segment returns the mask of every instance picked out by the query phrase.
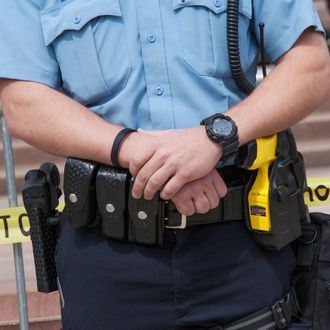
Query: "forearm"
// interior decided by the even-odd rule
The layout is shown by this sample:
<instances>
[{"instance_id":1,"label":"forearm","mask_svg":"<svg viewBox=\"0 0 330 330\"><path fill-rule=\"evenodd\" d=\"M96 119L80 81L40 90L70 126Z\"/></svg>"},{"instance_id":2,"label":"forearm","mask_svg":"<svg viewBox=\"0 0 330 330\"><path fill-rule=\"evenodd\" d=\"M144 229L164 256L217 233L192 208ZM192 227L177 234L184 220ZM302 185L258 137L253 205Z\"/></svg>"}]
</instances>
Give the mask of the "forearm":
<instances>
[{"instance_id":1,"label":"forearm","mask_svg":"<svg viewBox=\"0 0 330 330\"><path fill-rule=\"evenodd\" d=\"M240 143L242 144L262 136L266 136L290 127L295 123L300 120L313 110L330 95L330 71L329 56L323 36L318 33L306 31L291 50L280 60L278 64L271 73L258 87L252 95L227 112L235 121L239 129L239 133Z\"/></svg>"},{"instance_id":2,"label":"forearm","mask_svg":"<svg viewBox=\"0 0 330 330\"><path fill-rule=\"evenodd\" d=\"M43 85L33 83L16 81L7 81L3 80L0 84L1 98L3 108L9 130L12 135L21 139L40 149L56 155L76 157L95 160L104 163L110 163L110 154L113 141L116 135L121 128L106 121L83 106L62 94Z\"/></svg>"}]
</instances>

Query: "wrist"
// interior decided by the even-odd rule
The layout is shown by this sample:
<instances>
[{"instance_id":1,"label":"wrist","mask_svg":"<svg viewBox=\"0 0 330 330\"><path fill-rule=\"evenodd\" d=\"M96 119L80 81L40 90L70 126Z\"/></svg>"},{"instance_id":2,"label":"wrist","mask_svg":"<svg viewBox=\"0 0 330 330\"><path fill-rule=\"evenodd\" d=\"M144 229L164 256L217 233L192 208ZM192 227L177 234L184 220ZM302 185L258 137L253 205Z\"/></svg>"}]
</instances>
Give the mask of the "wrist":
<instances>
[{"instance_id":1,"label":"wrist","mask_svg":"<svg viewBox=\"0 0 330 330\"><path fill-rule=\"evenodd\" d=\"M215 155L217 159L221 159L223 152L223 146L220 144L210 139L207 134L204 126L200 126L198 127L201 133L202 138L204 142L203 145L204 145Z\"/></svg>"},{"instance_id":2,"label":"wrist","mask_svg":"<svg viewBox=\"0 0 330 330\"><path fill-rule=\"evenodd\" d=\"M231 117L225 115L220 113L216 114L202 120L201 123L205 128L205 132L210 141L214 142L222 147L222 158L225 160L233 158L237 156L239 144L238 134L238 130L237 126Z\"/></svg>"},{"instance_id":3,"label":"wrist","mask_svg":"<svg viewBox=\"0 0 330 330\"><path fill-rule=\"evenodd\" d=\"M134 145L136 144L136 140L137 140L140 134L137 132L133 132L125 136L125 137L121 143L121 145L118 152L118 160L120 167L125 168L129 168L130 159L134 149Z\"/></svg>"}]
</instances>

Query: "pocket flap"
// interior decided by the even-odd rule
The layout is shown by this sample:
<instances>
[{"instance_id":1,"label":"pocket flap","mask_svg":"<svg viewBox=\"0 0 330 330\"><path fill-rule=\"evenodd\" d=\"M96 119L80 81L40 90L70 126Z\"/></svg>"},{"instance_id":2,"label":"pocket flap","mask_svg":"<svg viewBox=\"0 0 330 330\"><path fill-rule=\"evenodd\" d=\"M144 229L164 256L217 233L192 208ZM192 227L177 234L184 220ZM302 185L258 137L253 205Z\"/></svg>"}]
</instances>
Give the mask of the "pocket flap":
<instances>
[{"instance_id":1,"label":"pocket flap","mask_svg":"<svg viewBox=\"0 0 330 330\"><path fill-rule=\"evenodd\" d=\"M175 10L183 7L192 6L199 6L206 7L215 13L218 14L222 12L227 11L228 0L173 0L173 9ZM241 14L243 14L249 18L253 17L252 16L252 4L251 0L243 0L245 1L240 1L240 6L239 10Z\"/></svg>"},{"instance_id":2,"label":"pocket flap","mask_svg":"<svg viewBox=\"0 0 330 330\"><path fill-rule=\"evenodd\" d=\"M49 9L43 10L41 12L41 21L45 43L47 47L53 41L62 33L67 30L80 30L86 23L95 18L101 16L121 16L121 12L119 0L96 0L74 1L76 0L63 3L59 6L58 5Z\"/></svg>"}]
</instances>

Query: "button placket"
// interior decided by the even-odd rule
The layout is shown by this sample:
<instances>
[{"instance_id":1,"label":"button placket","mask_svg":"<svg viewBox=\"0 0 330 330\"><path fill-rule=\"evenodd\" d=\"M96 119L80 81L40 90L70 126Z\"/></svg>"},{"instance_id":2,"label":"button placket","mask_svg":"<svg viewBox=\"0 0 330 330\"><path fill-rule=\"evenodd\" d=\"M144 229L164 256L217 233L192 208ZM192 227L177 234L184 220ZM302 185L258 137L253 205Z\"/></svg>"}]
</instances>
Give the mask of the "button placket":
<instances>
[{"instance_id":1,"label":"button placket","mask_svg":"<svg viewBox=\"0 0 330 330\"><path fill-rule=\"evenodd\" d=\"M147 86L147 92L149 103L149 109L153 129L174 129L174 119L173 106L168 74L163 33L162 17L160 7L162 2L156 1L149 2L149 9L145 11L145 0L137 0L137 12L139 31L140 36L145 36L140 39L142 51L142 56L143 60L145 77ZM165 118L164 113L168 114Z\"/></svg>"}]
</instances>

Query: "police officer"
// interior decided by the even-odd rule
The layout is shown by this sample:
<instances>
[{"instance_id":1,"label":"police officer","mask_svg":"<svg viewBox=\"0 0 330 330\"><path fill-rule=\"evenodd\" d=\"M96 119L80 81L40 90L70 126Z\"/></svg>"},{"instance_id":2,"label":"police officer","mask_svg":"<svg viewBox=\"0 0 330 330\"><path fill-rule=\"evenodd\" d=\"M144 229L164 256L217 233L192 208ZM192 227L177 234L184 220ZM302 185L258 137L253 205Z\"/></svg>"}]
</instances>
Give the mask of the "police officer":
<instances>
[{"instance_id":1,"label":"police officer","mask_svg":"<svg viewBox=\"0 0 330 330\"><path fill-rule=\"evenodd\" d=\"M183 215L203 214L216 207L227 191L224 181L213 168L228 150L228 143L222 139L215 142L200 121L217 113L225 113L230 119L219 116L219 121L232 132L230 142L236 146L287 128L305 116L322 102L329 93L330 64L322 27L311 0L279 1L241 0L239 8L239 30L242 67L251 83L255 80L256 62L260 42L259 23L265 23L265 49L270 61L277 66L249 98L233 82L228 61L226 39L227 0L87 0L19 0L0 2L0 61L1 97L7 122L12 135L23 139L36 147L58 155L77 157L110 164L113 142L124 127L141 129L125 136L113 158L124 168L128 168L135 178L132 197L150 199L158 190L164 200L172 200ZM203 225L178 230L166 230L164 247L147 247L104 238L99 228L87 230L74 229L65 223L57 247L57 262L62 303L63 329L205 329L228 324L272 305L288 291L295 259L289 246L278 252L270 252L259 248L252 239L243 220ZM273 329L275 322L271 323L260 328ZM248 324L242 325L231 328L249 329Z\"/></svg>"}]
</instances>

